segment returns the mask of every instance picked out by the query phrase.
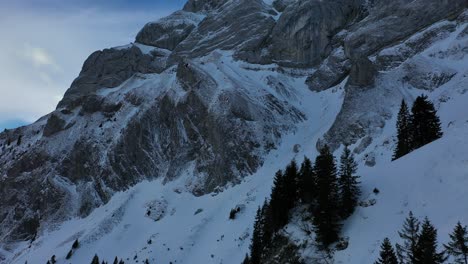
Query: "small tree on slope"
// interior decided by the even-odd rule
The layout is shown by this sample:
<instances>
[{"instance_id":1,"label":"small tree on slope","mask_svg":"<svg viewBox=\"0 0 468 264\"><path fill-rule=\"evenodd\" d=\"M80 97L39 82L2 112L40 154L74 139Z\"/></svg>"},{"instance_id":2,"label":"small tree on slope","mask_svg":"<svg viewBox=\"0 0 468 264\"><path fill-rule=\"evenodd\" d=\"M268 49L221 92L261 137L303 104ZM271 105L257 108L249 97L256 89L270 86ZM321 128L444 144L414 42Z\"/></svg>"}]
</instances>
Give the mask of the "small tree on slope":
<instances>
[{"instance_id":1,"label":"small tree on slope","mask_svg":"<svg viewBox=\"0 0 468 264\"><path fill-rule=\"evenodd\" d=\"M412 212L410 211L408 216L404 222L402 231L397 232L403 241L402 245L396 244L397 253L400 263L414 263L414 255L416 250L416 246L418 242L419 234L419 229L420 225L418 220L414 216Z\"/></svg>"},{"instance_id":2,"label":"small tree on slope","mask_svg":"<svg viewBox=\"0 0 468 264\"><path fill-rule=\"evenodd\" d=\"M427 96L422 95L417 98L414 103L412 109L412 116L411 129L413 133L411 139L412 137L412 149L416 149L421 147L437 139L441 138L443 134L441 130L441 126L440 121L434 106L428 99Z\"/></svg>"},{"instance_id":3,"label":"small tree on slope","mask_svg":"<svg viewBox=\"0 0 468 264\"><path fill-rule=\"evenodd\" d=\"M317 156L314 168L317 178L317 208L315 209L313 222L317 241L323 249L328 249L329 245L337 241L339 237L340 227L341 229L340 218L338 212L339 207L338 204L338 188L336 174L336 167L334 159L327 145L320 152L320 156Z\"/></svg>"},{"instance_id":4,"label":"small tree on slope","mask_svg":"<svg viewBox=\"0 0 468 264\"><path fill-rule=\"evenodd\" d=\"M358 203L359 198L361 193L359 186L359 176L355 176L357 169L357 165L351 152L346 145L340 160L339 180L340 200L340 213L343 219L349 217L354 211Z\"/></svg>"},{"instance_id":5,"label":"small tree on slope","mask_svg":"<svg viewBox=\"0 0 468 264\"><path fill-rule=\"evenodd\" d=\"M385 238L381 246L380 257L375 263L376 264L398 264L398 260L395 254L395 252L392 245L391 244L389 239L387 238Z\"/></svg>"},{"instance_id":6,"label":"small tree on slope","mask_svg":"<svg viewBox=\"0 0 468 264\"><path fill-rule=\"evenodd\" d=\"M272 225L271 216L271 211L270 206L266 199L265 200L261 210L262 218L261 217L262 235L262 244L263 248L267 248L270 246L273 234L275 232Z\"/></svg>"},{"instance_id":7,"label":"small tree on slope","mask_svg":"<svg viewBox=\"0 0 468 264\"><path fill-rule=\"evenodd\" d=\"M270 203L271 220L271 224L273 228L273 231L276 231L283 227L288 221L288 214L289 212L286 195L286 182L285 184L286 179L281 170L276 173L274 180L271 196Z\"/></svg>"},{"instance_id":8,"label":"small tree on slope","mask_svg":"<svg viewBox=\"0 0 468 264\"><path fill-rule=\"evenodd\" d=\"M297 200L298 188L297 184L298 178L298 171L296 162L294 160L286 167L284 175L285 181L284 180L285 186L284 192L285 191L284 197L286 198L286 207L289 215L289 211L294 207Z\"/></svg>"},{"instance_id":9,"label":"small tree on slope","mask_svg":"<svg viewBox=\"0 0 468 264\"><path fill-rule=\"evenodd\" d=\"M412 139L411 140L412 135L411 128L411 116L408 109L407 103L403 99L402 101L398 115L396 126L397 126L397 145L393 157L393 161L409 153L412 149L411 145Z\"/></svg>"},{"instance_id":10,"label":"small tree on slope","mask_svg":"<svg viewBox=\"0 0 468 264\"><path fill-rule=\"evenodd\" d=\"M451 241L448 244L444 245L446 252L450 255L455 259L456 263L461 263L468 264L468 232L466 226L462 226L460 222L458 222L454 230L450 236Z\"/></svg>"},{"instance_id":11,"label":"small tree on slope","mask_svg":"<svg viewBox=\"0 0 468 264\"><path fill-rule=\"evenodd\" d=\"M262 250L263 249L262 242L262 225L261 227L262 217L261 210L262 209L258 208L254 225L254 227L251 244L250 247L251 254L250 255L251 257L250 262L253 264L259 264L261 260Z\"/></svg>"},{"instance_id":12,"label":"small tree on slope","mask_svg":"<svg viewBox=\"0 0 468 264\"><path fill-rule=\"evenodd\" d=\"M100 264L99 259L97 255L97 253L93 258L91 264Z\"/></svg>"},{"instance_id":13,"label":"small tree on slope","mask_svg":"<svg viewBox=\"0 0 468 264\"><path fill-rule=\"evenodd\" d=\"M421 232L416 246L416 250L414 256L414 264L438 264L443 263L446 259L443 252L437 252L437 231L434 227L430 222L427 217L426 217L422 225Z\"/></svg>"},{"instance_id":14,"label":"small tree on slope","mask_svg":"<svg viewBox=\"0 0 468 264\"><path fill-rule=\"evenodd\" d=\"M299 191L299 197L304 203L309 204L315 199L316 191L316 179L311 160L305 156L303 163L302 161L301 167L299 173L298 187Z\"/></svg>"}]
</instances>

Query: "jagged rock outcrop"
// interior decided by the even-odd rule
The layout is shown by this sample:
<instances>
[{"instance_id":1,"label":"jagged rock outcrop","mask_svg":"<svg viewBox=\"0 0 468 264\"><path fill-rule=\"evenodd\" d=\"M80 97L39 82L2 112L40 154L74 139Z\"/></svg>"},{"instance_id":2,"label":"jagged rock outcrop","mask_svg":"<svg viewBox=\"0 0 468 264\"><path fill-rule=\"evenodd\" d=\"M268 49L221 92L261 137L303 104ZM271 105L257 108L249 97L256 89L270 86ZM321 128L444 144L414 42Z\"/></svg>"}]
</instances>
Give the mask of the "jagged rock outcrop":
<instances>
[{"instance_id":1,"label":"jagged rock outcrop","mask_svg":"<svg viewBox=\"0 0 468 264\"><path fill-rule=\"evenodd\" d=\"M324 136L324 140L317 142L319 147L326 143L336 149L341 144L353 145L367 135L374 135L379 133L384 127L387 120L391 118L391 109L396 102L406 96L399 92L393 80L389 80L390 73L378 70L392 70L399 79L398 83L408 84L415 88L420 89L432 90L444 84L454 76L455 72L445 66L426 62L412 57L427 49L432 43L445 38L459 25L463 23L461 17L452 22L447 21L432 25L442 19L454 19L458 16L462 16L466 6L466 1L435 1L432 5L428 5L427 1L407 1L403 0L395 2L376 1L374 6L369 7L367 16L359 22L350 26L345 36L338 36L337 41L341 40L344 46L345 58L341 58L340 62L352 62L349 71L349 78L345 88L346 93L342 108L330 130ZM349 69L343 67L344 63L329 63L330 57L319 69L308 78L309 89L320 91L335 85L344 77L344 72ZM403 63L403 69L398 68ZM436 71L429 70L429 66Z\"/></svg>"},{"instance_id":2,"label":"jagged rock outcrop","mask_svg":"<svg viewBox=\"0 0 468 264\"><path fill-rule=\"evenodd\" d=\"M176 178L183 172L189 172L193 175L185 187L187 191L199 195L221 189L228 183L237 183L245 176L256 171L263 161L262 157L277 144L284 133L294 130L294 124L305 120L304 114L287 102L291 87L284 85L285 94L278 98L267 89L255 94L242 84L247 81L231 79L229 69L223 69L218 55L214 54L208 61L184 60L179 65L160 74L135 74L120 85L113 88L94 85L94 89L75 90L66 94L58 109L49 116L22 130L22 146L11 144L2 151L0 157L0 170L2 174L0 189L3 198L0 202L0 206L3 217L2 225L9 228L0 230L0 240L5 241L31 238L47 223L66 219L72 216L86 216L95 208L107 202L114 192L125 189L145 179L163 178L166 182ZM84 79L93 67L107 67L100 62L96 65L86 64L78 80ZM16 188L16 183L32 179L37 188ZM30 227L30 221L40 218L41 225ZM219 67L216 80L209 69ZM42 201L44 205L28 206L35 201ZM9 139L0 137L2 146ZM74 108L72 102L82 102ZM141 57L136 55L135 60L139 61ZM129 51L135 54L141 54L136 51ZM118 54L127 54L124 50ZM132 50L136 46L128 46ZM18 215L17 211L25 212Z\"/></svg>"},{"instance_id":3,"label":"jagged rock outcrop","mask_svg":"<svg viewBox=\"0 0 468 264\"><path fill-rule=\"evenodd\" d=\"M276 0L273 2L273 6L277 11L282 12L290 5L298 0Z\"/></svg>"},{"instance_id":4,"label":"jagged rock outcrop","mask_svg":"<svg viewBox=\"0 0 468 264\"><path fill-rule=\"evenodd\" d=\"M444 65L435 65L430 63L427 59L417 56L416 56L403 64L402 66L404 70L404 76L402 77L402 81L418 89L432 91L436 89L451 80L458 72Z\"/></svg>"},{"instance_id":5,"label":"jagged rock outcrop","mask_svg":"<svg viewBox=\"0 0 468 264\"><path fill-rule=\"evenodd\" d=\"M231 50L240 53L238 56L247 59L256 55L251 54L252 52L261 53L257 49L269 36L275 22L271 15L274 11L269 7L264 4L262 0L241 0L239 1L229 1L217 9L215 13L208 13L206 17L199 25L175 50L177 56L188 57L195 57L202 56L216 49Z\"/></svg>"},{"instance_id":6,"label":"jagged rock outcrop","mask_svg":"<svg viewBox=\"0 0 468 264\"><path fill-rule=\"evenodd\" d=\"M360 87L364 87L373 86L377 72L374 65L369 59L365 58L361 58L354 60L350 71L349 78L347 85L350 86Z\"/></svg>"},{"instance_id":7,"label":"jagged rock outcrop","mask_svg":"<svg viewBox=\"0 0 468 264\"><path fill-rule=\"evenodd\" d=\"M280 17L272 33L272 48L271 52L274 60L284 65L295 66L313 66L318 64L331 53L332 49L331 42L331 38L341 30L351 23L359 16L362 1L357 0L308 1L301 0L294 3L285 10Z\"/></svg>"},{"instance_id":8,"label":"jagged rock outcrop","mask_svg":"<svg viewBox=\"0 0 468 264\"><path fill-rule=\"evenodd\" d=\"M345 56L343 48L338 48L324 61L316 71L307 78L306 82L311 90L320 92L329 88L337 85L347 77L351 69L352 64L350 59Z\"/></svg>"},{"instance_id":9,"label":"jagged rock outcrop","mask_svg":"<svg viewBox=\"0 0 468 264\"><path fill-rule=\"evenodd\" d=\"M94 94L99 89L104 87L111 88L115 88L121 84L136 73L155 73L160 71L156 64L152 55L144 54L136 45L129 48L112 48L94 52L85 62L79 76L74 80L58 107L64 107L73 109L77 106L82 104L85 96Z\"/></svg>"},{"instance_id":10,"label":"jagged rock outcrop","mask_svg":"<svg viewBox=\"0 0 468 264\"><path fill-rule=\"evenodd\" d=\"M146 24L136 37L136 42L169 50L174 50L180 42L186 39L189 34L193 31L203 18L203 16L190 12L182 11L177 11L169 16L158 21Z\"/></svg>"},{"instance_id":11,"label":"jagged rock outcrop","mask_svg":"<svg viewBox=\"0 0 468 264\"><path fill-rule=\"evenodd\" d=\"M404 0L397 1L377 1L367 17L350 28L351 33L346 37L345 44L345 49L346 53L349 58L358 58L364 56L368 56L387 46L402 40L432 24L443 19L450 18L454 18L462 13L463 9L467 7L467 0L418 0L414 1Z\"/></svg>"},{"instance_id":12,"label":"jagged rock outcrop","mask_svg":"<svg viewBox=\"0 0 468 264\"><path fill-rule=\"evenodd\" d=\"M52 114L48 119L43 131L43 135L46 137L48 137L64 129L66 124L64 120L63 120L56 114Z\"/></svg>"},{"instance_id":13,"label":"jagged rock outcrop","mask_svg":"<svg viewBox=\"0 0 468 264\"><path fill-rule=\"evenodd\" d=\"M190 0L184 5L183 10L190 12L204 12L211 11L217 8L218 8L227 2L229 1L227 0Z\"/></svg>"}]
</instances>

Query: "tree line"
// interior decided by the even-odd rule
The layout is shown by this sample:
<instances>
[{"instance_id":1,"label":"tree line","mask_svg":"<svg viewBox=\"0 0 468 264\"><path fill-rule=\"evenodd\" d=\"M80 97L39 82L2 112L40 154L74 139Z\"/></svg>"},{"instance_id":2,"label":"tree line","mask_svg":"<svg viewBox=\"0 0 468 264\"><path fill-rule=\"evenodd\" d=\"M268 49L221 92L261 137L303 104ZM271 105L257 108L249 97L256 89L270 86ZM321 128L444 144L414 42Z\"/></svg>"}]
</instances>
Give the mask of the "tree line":
<instances>
[{"instance_id":1,"label":"tree line","mask_svg":"<svg viewBox=\"0 0 468 264\"><path fill-rule=\"evenodd\" d=\"M399 236L404 243L395 245L395 250L388 238L384 239L382 244L379 258L374 264L439 264L444 263L450 258L454 259L452 263L468 264L468 230L466 226L462 226L459 221L450 235L450 242L444 245L444 250L438 251L437 230L427 217L421 222L410 212L403 225L402 230L398 232Z\"/></svg>"},{"instance_id":2,"label":"tree line","mask_svg":"<svg viewBox=\"0 0 468 264\"><path fill-rule=\"evenodd\" d=\"M298 205L307 205L312 215L312 222L316 236L316 241L320 249L327 251L330 245L338 241L341 227L341 221L350 216L354 211L361 193L359 185L359 177L355 175L358 167L353 155L347 146L346 146L341 156L339 169L336 164L335 159L329 148L325 146L320 151L313 164L309 158L305 157L299 169L294 160L283 170L276 172L270 198L257 210L250 248L250 254L246 254L243 264L261 264L265 251L269 248L276 233L288 224L290 211Z\"/></svg>"},{"instance_id":3,"label":"tree line","mask_svg":"<svg viewBox=\"0 0 468 264\"><path fill-rule=\"evenodd\" d=\"M417 97L411 109L411 114L406 103L403 99L398 115L396 124L397 128L397 145L393 157L393 161L433 141L442 137L441 124L433 103L428 100L427 96L422 95Z\"/></svg>"}]
</instances>

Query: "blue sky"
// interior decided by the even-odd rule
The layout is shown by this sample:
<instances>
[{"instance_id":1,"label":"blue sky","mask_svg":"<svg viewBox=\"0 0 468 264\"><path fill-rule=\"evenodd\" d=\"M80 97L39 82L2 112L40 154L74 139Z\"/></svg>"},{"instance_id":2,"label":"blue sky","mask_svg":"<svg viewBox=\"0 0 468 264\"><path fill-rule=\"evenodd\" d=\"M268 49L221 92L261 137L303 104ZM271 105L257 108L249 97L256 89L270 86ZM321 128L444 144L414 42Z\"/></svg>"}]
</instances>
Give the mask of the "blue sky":
<instances>
[{"instance_id":1,"label":"blue sky","mask_svg":"<svg viewBox=\"0 0 468 264\"><path fill-rule=\"evenodd\" d=\"M146 0L142 1L116 0L17 0L13 1L0 1L0 35L2 40L0 44L0 130L30 123L53 110L73 80L78 74L84 61L93 51L115 46L125 45L133 41L135 36L141 27L146 23L167 15L181 8L187 0Z\"/></svg>"},{"instance_id":2,"label":"blue sky","mask_svg":"<svg viewBox=\"0 0 468 264\"><path fill-rule=\"evenodd\" d=\"M0 6L12 7L38 8L43 9L48 8L64 10L72 8L92 8L115 9L119 9L134 10L152 8L150 9L167 8L180 8L187 0L140 0L136 1L126 0L66 0L68 1L60 0L16 0L11 3L0 4Z\"/></svg>"}]
</instances>

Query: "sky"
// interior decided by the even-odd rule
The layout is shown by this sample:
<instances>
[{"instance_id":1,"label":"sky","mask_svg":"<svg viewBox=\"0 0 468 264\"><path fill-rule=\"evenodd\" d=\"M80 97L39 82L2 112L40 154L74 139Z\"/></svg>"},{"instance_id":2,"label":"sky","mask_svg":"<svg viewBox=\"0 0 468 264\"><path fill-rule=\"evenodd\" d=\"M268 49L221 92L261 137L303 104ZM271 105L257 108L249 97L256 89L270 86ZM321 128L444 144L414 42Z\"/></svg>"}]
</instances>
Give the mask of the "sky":
<instances>
[{"instance_id":1,"label":"sky","mask_svg":"<svg viewBox=\"0 0 468 264\"><path fill-rule=\"evenodd\" d=\"M14 1L0 1L0 76L0 132L5 128L11 128L30 123L53 110L71 83L78 75L85 60L92 52L106 48L124 45L134 41L136 34L146 23L167 15L181 8L186 0L146 0L140 1L122 0L16 0Z\"/></svg>"}]
</instances>

